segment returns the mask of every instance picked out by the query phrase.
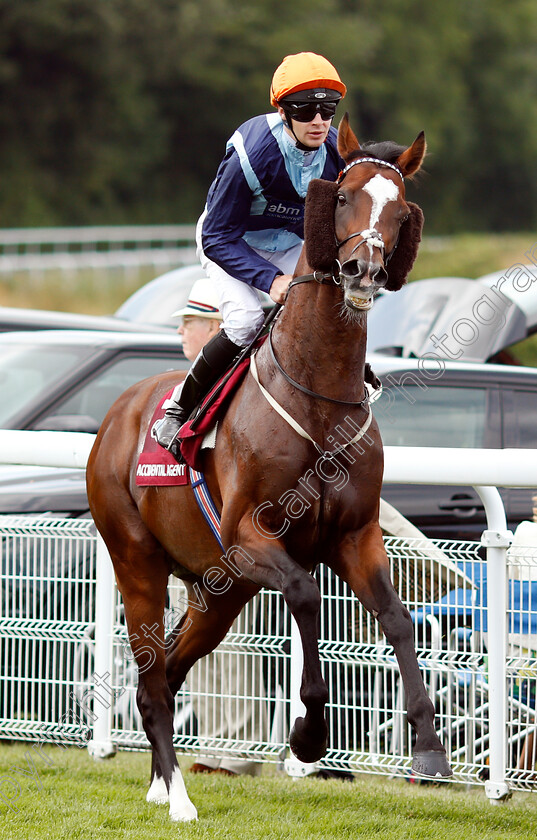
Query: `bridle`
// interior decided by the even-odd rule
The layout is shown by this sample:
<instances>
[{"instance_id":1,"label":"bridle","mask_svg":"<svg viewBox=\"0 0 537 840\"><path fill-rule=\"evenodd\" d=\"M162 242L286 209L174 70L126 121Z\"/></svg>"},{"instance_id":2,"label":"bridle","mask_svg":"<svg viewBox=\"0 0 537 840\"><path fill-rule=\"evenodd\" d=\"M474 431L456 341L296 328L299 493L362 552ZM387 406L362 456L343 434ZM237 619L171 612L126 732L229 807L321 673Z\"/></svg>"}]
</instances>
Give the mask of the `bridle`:
<instances>
[{"instance_id":1,"label":"bridle","mask_svg":"<svg viewBox=\"0 0 537 840\"><path fill-rule=\"evenodd\" d=\"M272 359L277 369L290 385L311 397L336 404L357 407L367 407L369 400L369 395L366 387L364 397L361 401L350 401L338 399L326 396L313 391L300 384L295 380L285 371L276 357L272 339L272 328L268 336L268 343Z\"/></svg>"},{"instance_id":2,"label":"bridle","mask_svg":"<svg viewBox=\"0 0 537 840\"><path fill-rule=\"evenodd\" d=\"M352 250L350 256L364 243L368 243L380 249L384 264L388 263L396 250L399 240L399 233L393 248L389 254L385 255L385 245L382 233L374 228L352 233L343 240L334 239L338 250L345 244L353 238L360 237L359 241ZM315 271L310 275L294 278L288 288L287 294L294 285L305 282L313 281L341 286L342 282L341 265L340 261L335 259L335 269L330 272ZM364 163L372 163L378 166L391 169L397 173L403 182L404 180L402 173L398 167L391 163L370 157L362 157L352 161L339 173L336 183L340 185L349 170L355 166Z\"/></svg>"},{"instance_id":3,"label":"bridle","mask_svg":"<svg viewBox=\"0 0 537 840\"><path fill-rule=\"evenodd\" d=\"M398 237L392 250L387 256L385 253L385 246L381 232L373 228L371 229L365 229L359 232L355 232L351 234L343 240L335 240L338 250L345 244L352 239L356 237L361 237L360 241L353 248L349 257L364 243L370 244L373 247L379 248L384 263L388 263L394 253L398 243ZM382 161L376 158L368 157L360 157L350 162L339 174L336 182L339 186L350 169L357 165L364 163L372 163L380 167L390 168L398 174L402 181L404 181L402 173L397 166L386 161Z\"/></svg>"}]
</instances>

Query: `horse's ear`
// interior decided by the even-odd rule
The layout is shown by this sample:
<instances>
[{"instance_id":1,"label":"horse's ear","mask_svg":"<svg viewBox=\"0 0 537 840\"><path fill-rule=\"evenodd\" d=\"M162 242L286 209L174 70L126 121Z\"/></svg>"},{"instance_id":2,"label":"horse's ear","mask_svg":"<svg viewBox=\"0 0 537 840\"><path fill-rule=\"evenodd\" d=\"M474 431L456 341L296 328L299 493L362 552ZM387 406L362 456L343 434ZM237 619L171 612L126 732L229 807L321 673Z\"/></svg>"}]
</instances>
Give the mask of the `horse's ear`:
<instances>
[{"instance_id":1,"label":"horse's ear","mask_svg":"<svg viewBox=\"0 0 537 840\"><path fill-rule=\"evenodd\" d=\"M354 133L350 127L349 120L349 115L346 111L338 127L338 150L341 157L346 161L348 161L349 156L354 152L360 151L360 144Z\"/></svg>"},{"instance_id":2,"label":"horse's ear","mask_svg":"<svg viewBox=\"0 0 537 840\"><path fill-rule=\"evenodd\" d=\"M416 173L420 168L426 153L427 147L424 131L421 131L412 145L403 152L395 162L402 173L403 177L407 177Z\"/></svg>"},{"instance_id":3,"label":"horse's ear","mask_svg":"<svg viewBox=\"0 0 537 840\"><path fill-rule=\"evenodd\" d=\"M309 185L305 203L305 220L304 224L306 259L310 267L314 270L331 271L337 256L337 246L335 228L335 211L338 188L337 183L320 179L313 179Z\"/></svg>"},{"instance_id":4,"label":"horse's ear","mask_svg":"<svg viewBox=\"0 0 537 840\"><path fill-rule=\"evenodd\" d=\"M410 213L407 219L401 226L399 238L396 249L386 265L388 280L385 287L387 291L397 291L404 285L412 268L418 252L424 219L422 209L412 202L408 202Z\"/></svg>"}]
</instances>

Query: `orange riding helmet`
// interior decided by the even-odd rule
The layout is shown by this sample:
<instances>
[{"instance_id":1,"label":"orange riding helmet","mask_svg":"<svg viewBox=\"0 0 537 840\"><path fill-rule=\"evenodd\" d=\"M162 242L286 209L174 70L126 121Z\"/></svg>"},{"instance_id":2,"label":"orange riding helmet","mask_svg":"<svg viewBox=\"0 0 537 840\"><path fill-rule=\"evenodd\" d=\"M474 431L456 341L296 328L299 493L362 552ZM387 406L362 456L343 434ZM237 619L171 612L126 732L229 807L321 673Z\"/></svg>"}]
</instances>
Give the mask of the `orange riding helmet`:
<instances>
[{"instance_id":1,"label":"orange riding helmet","mask_svg":"<svg viewBox=\"0 0 537 840\"><path fill-rule=\"evenodd\" d=\"M335 91L343 98L347 89L333 65L325 57L309 52L304 52L286 56L275 72L272 80L270 92L270 102L276 108L280 101L289 95L314 88L322 88Z\"/></svg>"}]
</instances>

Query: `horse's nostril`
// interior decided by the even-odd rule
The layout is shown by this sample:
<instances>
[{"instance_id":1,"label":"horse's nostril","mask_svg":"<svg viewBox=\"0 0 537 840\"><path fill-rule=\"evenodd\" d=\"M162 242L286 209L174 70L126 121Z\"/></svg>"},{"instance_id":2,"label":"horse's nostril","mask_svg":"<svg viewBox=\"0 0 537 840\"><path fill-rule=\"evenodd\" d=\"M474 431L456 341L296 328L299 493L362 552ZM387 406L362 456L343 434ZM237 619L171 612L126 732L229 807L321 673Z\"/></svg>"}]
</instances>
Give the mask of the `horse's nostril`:
<instances>
[{"instance_id":1,"label":"horse's nostril","mask_svg":"<svg viewBox=\"0 0 537 840\"><path fill-rule=\"evenodd\" d=\"M386 284L388 277L387 271L382 264L372 264L365 260L361 259L353 259L344 262L341 267L341 272L343 276L350 278L362 280L367 277L371 283L375 283L375 285L382 286Z\"/></svg>"},{"instance_id":2,"label":"horse's nostril","mask_svg":"<svg viewBox=\"0 0 537 840\"><path fill-rule=\"evenodd\" d=\"M341 272L344 276L351 277L357 277L362 276L363 270L360 265L360 261L356 260L350 260L343 263L341 267Z\"/></svg>"},{"instance_id":3,"label":"horse's nostril","mask_svg":"<svg viewBox=\"0 0 537 840\"><path fill-rule=\"evenodd\" d=\"M384 266L379 266L376 273L371 275L374 279L377 285L381 286L385 285L388 279L388 274Z\"/></svg>"}]
</instances>

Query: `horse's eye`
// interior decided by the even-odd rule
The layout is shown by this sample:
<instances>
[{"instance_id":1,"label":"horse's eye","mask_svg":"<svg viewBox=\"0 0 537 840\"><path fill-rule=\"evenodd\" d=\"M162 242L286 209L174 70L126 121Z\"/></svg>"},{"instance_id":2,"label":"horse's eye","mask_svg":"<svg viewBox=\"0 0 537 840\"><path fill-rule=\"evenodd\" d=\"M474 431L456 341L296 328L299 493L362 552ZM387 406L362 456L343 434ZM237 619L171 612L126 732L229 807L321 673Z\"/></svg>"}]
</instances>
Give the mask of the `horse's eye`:
<instances>
[{"instance_id":1,"label":"horse's eye","mask_svg":"<svg viewBox=\"0 0 537 840\"><path fill-rule=\"evenodd\" d=\"M342 206L346 204L346 198L344 194L338 192L337 197L337 201L339 206Z\"/></svg>"},{"instance_id":2,"label":"horse's eye","mask_svg":"<svg viewBox=\"0 0 537 840\"><path fill-rule=\"evenodd\" d=\"M403 217L402 217L400 221L400 225L404 224L408 219L410 214L408 214Z\"/></svg>"}]
</instances>

